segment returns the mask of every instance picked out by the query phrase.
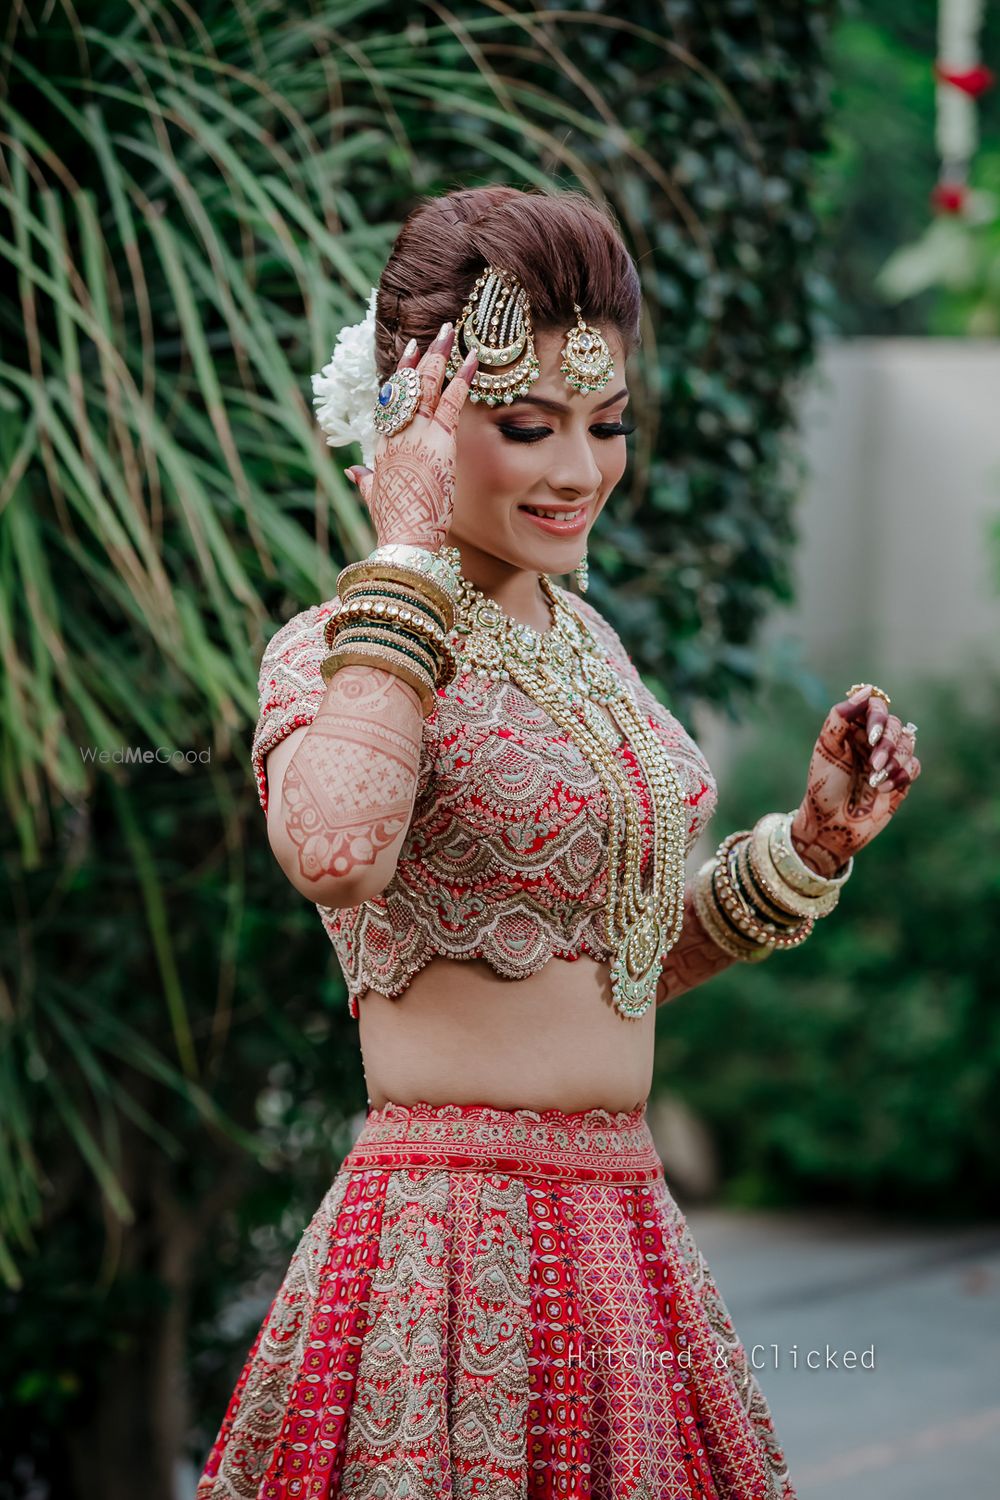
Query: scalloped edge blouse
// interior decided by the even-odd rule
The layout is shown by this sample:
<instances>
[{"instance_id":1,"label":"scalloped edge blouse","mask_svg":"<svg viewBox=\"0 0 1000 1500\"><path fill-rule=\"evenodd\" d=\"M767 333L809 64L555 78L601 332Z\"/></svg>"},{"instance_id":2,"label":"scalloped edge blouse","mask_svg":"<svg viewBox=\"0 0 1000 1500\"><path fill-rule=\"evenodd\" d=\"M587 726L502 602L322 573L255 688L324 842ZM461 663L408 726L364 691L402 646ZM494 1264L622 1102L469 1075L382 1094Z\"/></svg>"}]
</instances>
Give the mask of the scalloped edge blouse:
<instances>
[{"instance_id":1,"label":"scalloped edge blouse","mask_svg":"<svg viewBox=\"0 0 1000 1500\"><path fill-rule=\"evenodd\" d=\"M596 772L566 732L512 682L483 679L462 666L461 636L451 635L459 653L459 671L424 722L413 813L392 879L380 893L350 908L316 907L346 978L351 1016L358 1019L360 998L370 989L398 999L415 973L433 958L484 959L499 976L521 980L539 971L551 958L612 960L602 929L607 882L608 826L606 795ZM322 633L337 597L306 609L282 625L263 651L258 684L260 711L250 751L261 808L267 813L266 755L292 731L312 722L327 691L319 669L327 652ZM678 719L647 689L616 631L588 601L553 582L556 592L588 624L602 651L663 743L679 775L689 812L685 856L711 817L717 801L717 785L703 754ZM624 767L642 808L642 873L648 873L653 841L650 791L633 748L624 737L616 753Z\"/></svg>"}]
</instances>

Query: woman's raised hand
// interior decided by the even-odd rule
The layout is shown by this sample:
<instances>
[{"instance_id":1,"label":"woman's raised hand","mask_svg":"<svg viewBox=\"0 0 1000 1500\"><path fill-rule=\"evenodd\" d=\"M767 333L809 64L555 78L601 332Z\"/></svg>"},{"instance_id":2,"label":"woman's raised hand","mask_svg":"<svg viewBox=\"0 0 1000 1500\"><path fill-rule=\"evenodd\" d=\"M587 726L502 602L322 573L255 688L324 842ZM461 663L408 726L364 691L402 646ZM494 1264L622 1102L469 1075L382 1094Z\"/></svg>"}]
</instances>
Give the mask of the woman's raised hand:
<instances>
[{"instance_id":1,"label":"woman's raised hand","mask_svg":"<svg viewBox=\"0 0 1000 1500\"><path fill-rule=\"evenodd\" d=\"M443 378L454 335L453 323L447 321L421 358L414 340L407 347L396 368L415 368L421 381L418 407L410 423L391 436L377 435L373 470L357 465L345 471L357 485L371 515L379 544L406 543L434 551L444 544L451 523L455 482L455 440L457 424L477 365L476 354L470 353L457 373L441 391Z\"/></svg>"},{"instance_id":2,"label":"woman's raised hand","mask_svg":"<svg viewBox=\"0 0 1000 1500\"><path fill-rule=\"evenodd\" d=\"M888 824L922 770L914 751L915 726L890 713L884 699L872 693L868 683L830 710L814 747L808 772L806 792L791 827L792 840L803 860L824 875L832 875Z\"/></svg>"}]
</instances>

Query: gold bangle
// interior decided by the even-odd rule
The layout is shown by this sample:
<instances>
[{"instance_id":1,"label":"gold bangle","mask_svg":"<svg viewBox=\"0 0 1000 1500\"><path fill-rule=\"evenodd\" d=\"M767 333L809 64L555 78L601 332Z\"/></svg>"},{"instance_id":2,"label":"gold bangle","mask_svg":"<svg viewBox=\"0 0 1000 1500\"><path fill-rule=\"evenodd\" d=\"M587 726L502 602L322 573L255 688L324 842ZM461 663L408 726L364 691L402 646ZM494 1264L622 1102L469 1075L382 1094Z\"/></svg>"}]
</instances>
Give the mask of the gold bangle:
<instances>
[{"instance_id":1,"label":"gold bangle","mask_svg":"<svg viewBox=\"0 0 1000 1500\"><path fill-rule=\"evenodd\" d=\"M780 902L791 912L802 917L821 917L829 914L835 907L839 898L839 887L828 894L820 896L804 895L788 882L775 867L770 850L770 833L776 819L780 819L782 814L765 814L755 825L751 835L751 849L756 868L766 882L780 892Z\"/></svg>"},{"instance_id":2,"label":"gold bangle","mask_svg":"<svg viewBox=\"0 0 1000 1500\"><path fill-rule=\"evenodd\" d=\"M335 636L332 651L348 650L357 642L381 645L400 654L401 658L411 661L417 668L425 673L430 684L436 685L440 659L426 643L415 637L407 637L405 633L381 621L363 621L348 624Z\"/></svg>"},{"instance_id":3,"label":"gold bangle","mask_svg":"<svg viewBox=\"0 0 1000 1500\"><path fill-rule=\"evenodd\" d=\"M801 894L810 897L822 897L833 891L839 891L849 878L853 870L853 855L835 876L825 876L809 867L796 850L792 837L791 828L797 813L797 809L783 814L772 814L768 845L772 861L779 874L790 885Z\"/></svg>"},{"instance_id":4,"label":"gold bangle","mask_svg":"<svg viewBox=\"0 0 1000 1500\"><path fill-rule=\"evenodd\" d=\"M693 883L693 901L696 912L706 933L715 945L728 956L739 962L756 962L769 955L769 950L756 944L752 947L726 930L715 904L712 888L715 860L713 856L707 860L698 871Z\"/></svg>"},{"instance_id":5,"label":"gold bangle","mask_svg":"<svg viewBox=\"0 0 1000 1500\"><path fill-rule=\"evenodd\" d=\"M447 635L439 624L414 607L410 601L365 597L336 602L324 628L325 640L329 646L343 623L359 619L381 620L404 627L412 634L421 636L431 641L439 650L447 644Z\"/></svg>"},{"instance_id":6,"label":"gold bangle","mask_svg":"<svg viewBox=\"0 0 1000 1500\"><path fill-rule=\"evenodd\" d=\"M371 564L367 559L347 565L339 574L337 584L338 594L345 592L358 583L371 580L380 581L394 581L409 585L431 600L440 609L448 630L453 629L455 617L455 603L442 584L434 577L415 568L388 562Z\"/></svg>"},{"instance_id":7,"label":"gold bangle","mask_svg":"<svg viewBox=\"0 0 1000 1500\"><path fill-rule=\"evenodd\" d=\"M362 646L358 645L348 650L334 652L324 660L321 670L325 681L329 682L342 666L353 664L373 665L393 673L414 688L420 699L422 712L424 719L432 712L437 702L437 696L433 686L429 686L423 674L405 665L391 650L374 645Z\"/></svg>"},{"instance_id":8,"label":"gold bangle","mask_svg":"<svg viewBox=\"0 0 1000 1500\"><path fill-rule=\"evenodd\" d=\"M716 856L716 868L713 878L721 909L750 939L767 943L777 949L789 949L797 946L810 935L813 925L812 917L807 917L794 928L779 932L773 924L760 919L741 898L730 877L730 862L733 848L737 841L748 838L750 830L743 830L726 838L719 847Z\"/></svg>"},{"instance_id":9,"label":"gold bangle","mask_svg":"<svg viewBox=\"0 0 1000 1500\"><path fill-rule=\"evenodd\" d=\"M402 543L388 543L377 546L365 561L376 564L386 562L402 565L434 579L457 604L460 593L460 576L456 568L440 549L432 550L419 545Z\"/></svg>"},{"instance_id":10,"label":"gold bangle","mask_svg":"<svg viewBox=\"0 0 1000 1500\"><path fill-rule=\"evenodd\" d=\"M436 626L442 634L448 634L445 618L429 598L409 586L393 581L365 581L349 586L337 601L341 607L367 599L393 602L418 613Z\"/></svg>"},{"instance_id":11,"label":"gold bangle","mask_svg":"<svg viewBox=\"0 0 1000 1500\"><path fill-rule=\"evenodd\" d=\"M788 929L797 926L800 919L781 905L776 893L768 888L754 870L750 856L750 838L740 842L737 854L736 869L741 889L752 905L761 915L763 919L773 922L778 929Z\"/></svg>"},{"instance_id":12,"label":"gold bangle","mask_svg":"<svg viewBox=\"0 0 1000 1500\"><path fill-rule=\"evenodd\" d=\"M458 671L457 655L448 637L430 633L426 622L413 619L411 613L405 610L392 614L373 611L356 611L345 608L336 612L327 622L324 632L326 643L330 650L337 649L344 632L371 624L378 627L378 633L391 645L393 635L405 646L415 647L429 656L428 666L432 673L436 687L444 687L454 680Z\"/></svg>"}]
</instances>

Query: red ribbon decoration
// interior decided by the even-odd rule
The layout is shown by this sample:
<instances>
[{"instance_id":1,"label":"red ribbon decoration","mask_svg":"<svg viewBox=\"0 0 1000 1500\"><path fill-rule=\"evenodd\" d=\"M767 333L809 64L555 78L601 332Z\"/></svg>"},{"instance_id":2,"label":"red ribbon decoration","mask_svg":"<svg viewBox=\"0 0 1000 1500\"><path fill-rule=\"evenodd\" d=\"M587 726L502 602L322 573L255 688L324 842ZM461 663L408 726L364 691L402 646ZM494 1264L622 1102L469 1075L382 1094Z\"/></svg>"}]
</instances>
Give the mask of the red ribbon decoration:
<instances>
[{"instance_id":1,"label":"red ribbon decoration","mask_svg":"<svg viewBox=\"0 0 1000 1500\"><path fill-rule=\"evenodd\" d=\"M977 98L991 88L995 81L995 75L992 70L982 64L963 70L947 68L936 62L934 70L936 78L941 82L951 84L973 99Z\"/></svg>"},{"instance_id":2,"label":"red ribbon decoration","mask_svg":"<svg viewBox=\"0 0 1000 1500\"><path fill-rule=\"evenodd\" d=\"M932 190L931 201L934 208L939 212L949 214L961 214L967 201L968 191L964 183L952 181L939 181Z\"/></svg>"}]
</instances>

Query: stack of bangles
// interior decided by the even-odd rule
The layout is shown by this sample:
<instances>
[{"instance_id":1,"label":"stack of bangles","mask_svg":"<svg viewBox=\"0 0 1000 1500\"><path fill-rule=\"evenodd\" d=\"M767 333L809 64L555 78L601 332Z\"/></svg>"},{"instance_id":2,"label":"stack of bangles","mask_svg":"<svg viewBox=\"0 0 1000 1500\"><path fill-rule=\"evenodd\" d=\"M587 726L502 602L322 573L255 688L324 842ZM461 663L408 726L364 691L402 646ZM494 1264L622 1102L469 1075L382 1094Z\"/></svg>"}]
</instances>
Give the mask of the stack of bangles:
<instances>
[{"instance_id":1,"label":"stack of bangles","mask_svg":"<svg viewBox=\"0 0 1000 1500\"><path fill-rule=\"evenodd\" d=\"M378 546L367 558L347 565L338 575L338 597L324 628L324 639L330 653L321 664L322 677L328 684L341 665L366 663L394 673L417 691L425 719L435 706L436 689L449 683L457 673L456 655L448 639L454 623L460 584L452 566L440 555L422 547L395 543Z\"/></svg>"},{"instance_id":2,"label":"stack of bangles","mask_svg":"<svg viewBox=\"0 0 1000 1500\"><path fill-rule=\"evenodd\" d=\"M811 934L817 918L831 913L853 868L853 857L834 876L824 877L805 863L792 845L791 827L797 812L765 814L752 829L735 832L722 841L713 857L703 864L693 882L694 907L707 934L722 950L740 962L760 962L777 950L797 947Z\"/></svg>"}]
</instances>

